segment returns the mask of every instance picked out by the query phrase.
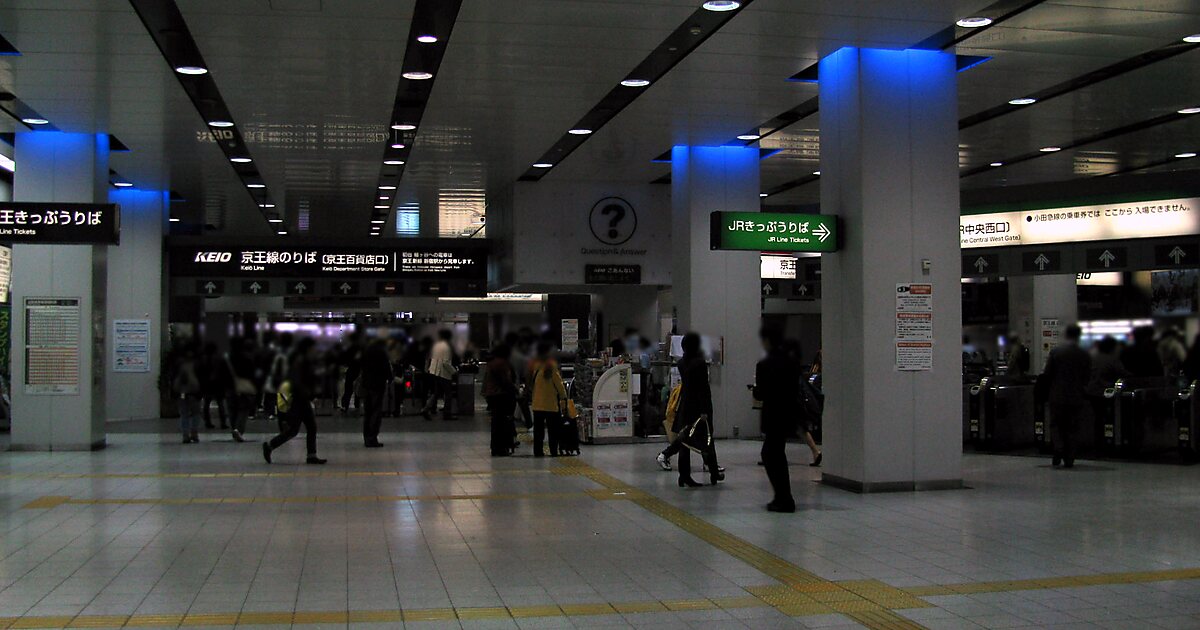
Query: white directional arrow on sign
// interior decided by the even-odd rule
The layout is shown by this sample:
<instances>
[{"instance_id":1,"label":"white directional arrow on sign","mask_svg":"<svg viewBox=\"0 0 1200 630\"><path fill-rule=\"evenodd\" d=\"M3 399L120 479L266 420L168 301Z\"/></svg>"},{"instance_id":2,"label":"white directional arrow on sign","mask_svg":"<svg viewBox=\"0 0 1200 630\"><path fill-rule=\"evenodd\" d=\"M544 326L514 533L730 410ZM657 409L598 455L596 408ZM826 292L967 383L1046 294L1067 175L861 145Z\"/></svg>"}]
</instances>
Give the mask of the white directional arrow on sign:
<instances>
[{"instance_id":1,"label":"white directional arrow on sign","mask_svg":"<svg viewBox=\"0 0 1200 630\"><path fill-rule=\"evenodd\" d=\"M773 287L769 283L765 283L762 287L762 291L764 295L769 295L773 293Z\"/></svg>"},{"instance_id":2,"label":"white directional arrow on sign","mask_svg":"<svg viewBox=\"0 0 1200 630\"><path fill-rule=\"evenodd\" d=\"M801 285L797 290L800 295L805 295L808 293L808 289L807 285Z\"/></svg>"},{"instance_id":3,"label":"white directional arrow on sign","mask_svg":"<svg viewBox=\"0 0 1200 630\"><path fill-rule=\"evenodd\" d=\"M1109 250L1105 249L1099 257L1099 261L1102 262L1105 268L1110 268L1112 262L1117 258Z\"/></svg>"},{"instance_id":4,"label":"white directional arrow on sign","mask_svg":"<svg viewBox=\"0 0 1200 630\"><path fill-rule=\"evenodd\" d=\"M1034 264L1038 265L1039 271L1044 271L1046 265L1050 263L1050 261L1044 254L1040 254L1033 260Z\"/></svg>"},{"instance_id":5,"label":"white directional arrow on sign","mask_svg":"<svg viewBox=\"0 0 1200 630\"><path fill-rule=\"evenodd\" d=\"M979 273L983 273L984 271L989 265L988 261L984 257L980 256L973 264L977 269Z\"/></svg>"},{"instance_id":6,"label":"white directional arrow on sign","mask_svg":"<svg viewBox=\"0 0 1200 630\"><path fill-rule=\"evenodd\" d=\"M1182 258L1186 257L1186 253L1180 246L1176 246L1168 253L1168 257L1172 259L1177 266L1181 263Z\"/></svg>"},{"instance_id":7,"label":"white directional arrow on sign","mask_svg":"<svg viewBox=\"0 0 1200 630\"><path fill-rule=\"evenodd\" d=\"M813 234L818 237L819 241L823 243L830 235L830 231L824 223L819 223L815 229L813 230Z\"/></svg>"},{"instance_id":8,"label":"white directional arrow on sign","mask_svg":"<svg viewBox=\"0 0 1200 630\"><path fill-rule=\"evenodd\" d=\"M298 294L302 294L306 292L307 288L308 288L306 284L302 282L300 282L295 285L294 289Z\"/></svg>"},{"instance_id":9,"label":"white directional arrow on sign","mask_svg":"<svg viewBox=\"0 0 1200 630\"><path fill-rule=\"evenodd\" d=\"M343 294L347 294L351 291L353 287L346 282L343 282L338 288Z\"/></svg>"},{"instance_id":10,"label":"white directional arrow on sign","mask_svg":"<svg viewBox=\"0 0 1200 630\"><path fill-rule=\"evenodd\" d=\"M256 295L262 290L262 286L257 282L253 282L249 287L252 293Z\"/></svg>"},{"instance_id":11,"label":"white directional arrow on sign","mask_svg":"<svg viewBox=\"0 0 1200 630\"><path fill-rule=\"evenodd\" d=\"M212 294L218 287L211 281L207 282L203 287L207 293Z\"/></svg>"}]
</instances>

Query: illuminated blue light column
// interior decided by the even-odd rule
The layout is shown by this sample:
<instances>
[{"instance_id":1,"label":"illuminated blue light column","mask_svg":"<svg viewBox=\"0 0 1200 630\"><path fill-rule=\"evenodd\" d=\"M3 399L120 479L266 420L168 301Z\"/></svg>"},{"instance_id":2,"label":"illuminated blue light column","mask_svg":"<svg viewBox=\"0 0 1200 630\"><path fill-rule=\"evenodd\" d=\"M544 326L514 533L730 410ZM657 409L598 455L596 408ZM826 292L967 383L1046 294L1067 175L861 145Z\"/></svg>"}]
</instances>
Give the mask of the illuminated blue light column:
<instances>
[{"instance_id":1,"label":"illuminated blue light column","mask_svg":"<svg viewBox=\"0 0 1200 630\"><path fill-rule=\"evenodd\" d=\"M107 306L109 334L114 334L115 321L120 320L134 324L148 322L150 334L149 345L149 363L143 367L135 361L126 366L124 359L118 364L114 346L106 360L107 417L110 421L161 418L159 387L160 362L166 334L165 322L167 289L163 271L163 240L168 224L168 192L127 188L111 191L109 202L119 204L121 211L121 243L108 249L107 272L109 291Z\"/></svg>"},{"instance_id":2,"label":"illuminated blue light column","mask_svg":"<svg viewBox=\"0 0 1200 630\"><path fill-rule=\"evenodd\" d=\"M107 325L105 314L107 246L75 245L16 245L13 249L12 301L13 307L11 384L12 406L11 447L15 450L86 450L105 446L105 379L104 368ZM15 149L14 200L22 202L56 202L107 203L108 177L108 139L106 134L75 134L55 132L26 132L16 134ZM37 388L26 388L26 316L25 301L26 297L78 299L77 392L50 394L36 392ZM63 322L73 327L69 317ZM71 351L60 350L66 357Z\"/></svg>"},{"instance_id":3,"label":"illuminated blue light column","mask_svg":"<svg viewBox=\"0 0 1200 630\"><path fill-rule=\"evenodd\" d=\"M843 48L820 61L822 212L839 215L843 219L844 248L823 256L822 332L825 403L823 422L825 483L863 492L961 487L961 310L958 226L959 204L957 103L955 58L948 53ZM897 284L932 283L932 356L898 360Z\"/></svg>"},{"instance_id":4,"label":"illuminated blue light column","mask_svg":"<svg viewBox=\"0 0 1200 630\"><path fill-rule=\"evenodd\" d=\"M742 435L758 435L759 421L746 386L753 381L755 364L762 352L757 337L761 315L759 285L760 262L758 252L714 251L710 249L710 214L715 211L760 211L758 147L677 147L672 153L672 292L680 333L694 331L715 341L724 340L722 360L710 368L713 395L715 431L719 437L729 437L737 425Z\"/></svg>"}]
</instances>

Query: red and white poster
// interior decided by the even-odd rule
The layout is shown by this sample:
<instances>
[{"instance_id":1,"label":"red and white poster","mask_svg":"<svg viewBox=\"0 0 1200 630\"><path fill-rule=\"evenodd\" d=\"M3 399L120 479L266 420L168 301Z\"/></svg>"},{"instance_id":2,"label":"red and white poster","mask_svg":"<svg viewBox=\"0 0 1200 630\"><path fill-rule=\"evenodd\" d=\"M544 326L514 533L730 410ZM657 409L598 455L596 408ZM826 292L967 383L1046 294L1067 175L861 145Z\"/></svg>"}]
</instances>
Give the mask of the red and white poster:
<instances>
[{"instance_id":1,"label":"red and white poster","mask_svg":"<svg viewBox=\"0 0 1200 630\"><path fill-rule=\"evenodd\" d=\"M896 285L896 318L895 323L896 369L900 371L929 371L933 369L933 289L930 283L903 283Z\"/></svg>"}]
</instances>

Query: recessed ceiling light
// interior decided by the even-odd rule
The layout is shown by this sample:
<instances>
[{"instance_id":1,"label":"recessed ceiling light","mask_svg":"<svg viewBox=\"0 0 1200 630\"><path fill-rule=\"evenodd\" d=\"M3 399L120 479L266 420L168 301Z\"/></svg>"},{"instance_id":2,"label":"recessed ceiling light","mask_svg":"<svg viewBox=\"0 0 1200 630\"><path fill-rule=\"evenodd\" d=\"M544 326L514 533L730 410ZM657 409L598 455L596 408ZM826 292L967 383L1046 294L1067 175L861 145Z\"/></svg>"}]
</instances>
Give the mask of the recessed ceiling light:
<instances>
[{"instance_id":1,"label":"recessed ceiling light","mask_svg":"<svg viewBox=\"0 0 1200 630\"><path fill-rule=\"evenodd\" d=\"M395 149L401 149L405 148L405 145L401 143L392 143L394 144L390 144L390 148Z\"/></svg>"},{"instance_id":2,"label":"recessed ceiling light","mask_svg":"<svg viewBox=\"0 0 1200 630\"><path fill-rule=\"evenodd\" d=\"M1048 153L1061 151L1061 147L1053 146L1047 146L1039 149L1039 151Z\"/></svg>"},{"instance_id":3,"label":"recessed ceiling light","mask_svg":"<svg viewBox=\"0 0 1200 630\"><path fill-rule=\"evenodd\" d=\"M375 205L374 208L377 209L390 209L390 205Z\"/></svg>"},{"instance_id":4,"label":"recessed ceiling light","mask_svg":"<svg viewBox=\"0 0 1200 630\"><path fill-rule=\"evenodd\" d=\"M987 26L992 24L993 20L990 18L982 16L975 16L961 19L956 21L956 25L963 28L978 28Z\"/></svg>"},{"instance_id":5,"label":"recessed ceiling light","mask_svg":"<svg viewBox=\"0 0 1200 630\"><path fill-rule=\"evenodd\" d=\"M1200 34L1193 34L1183 38L1183 41L1189 43L1200 43Z\"/></svg>"},{"instance_id":6,"label":"recessed ceiling light","mask_svg":"<svg viewBox=\"0 0 1200 630\"><path fill-rule=\"evenodd\" d=\"M406 131L416 130L416 125L405 123L398 123L396 124L392 124L391 128L395 130Z\"/></svg>"},{"instance_id":7,"label":"recessed ceiling light","mask_svg":"<svg viewBox=\"0 0 1200 630\"><path fill-rule=\"evenodd\" d=\"M253 160L249 157L234 157L229 160L234 163L249 163Z\"/></svg>"},{"instance_id":8,"label":"recessed ceiling light","mask_svg":"<svg viewBox=\"0 0 1200 630\"><path fill-rule=\"evenodd\" d=\"M265 188L265 184L257 183L246 184L248 188L257 189Z\"/></svg>"},{"instance_id":9,"label":"recessed ceiling light","mask_svg":"<svg viewBox=\"0 0 1200 630\"><path fill-rule=\"evenodd\" d=\"M287 231L281 230L282 231L277 231L277 234L280 235L287 235L288 233Z\"/></svg>"},{"instance_id":10,"label":"recessed ceiling light","mask_svg":"<svg viewBox=\"0 0 1200 630\"><path fill-rule=\"evenodd\" d=\"M177 222L181 222L179 218L171 217L170 219L169 217L169 222L173 223Z\"/></svg>"},{"instance_id":11,"label":"recessed ceiling light","mask_svg":"<svg viewBox=\"0 0 1200 630\"><path fill-rule=\"evenodd\" d=\"M282 219L276 218L272 218L268 219L269 224L270 223L282 223L283 221Z\"/></svg>"},{"instance_id":12,"label":"recessed ceiling light","mask_svg":"<svg viewBox=\"0 0 1200 630\"><path fill-rule=\"evenodd\" d=\"M621 85L628 87L644 87L650 84L650 80L640 79L628 79L621 81Z\"/></svg>"},{"instance_id":13,"label":"recessed ceiling light","mask_svg":"<svg viewBox=\"0 0 1200 630\"><path fill-rule=\"evenodd\" d=\"M383 160L385 165L403 165L405 162L402 160L391 159L387 160Z\"/></svg>"},{"instance_id":14,"label":"recessed ceiling light","mask_svg":"<svg viewBox=\"0 0 1200 630\"><path fill-rule=\"evenodd\" d=\"M572 129L568 131L569 134L574 135L588 135L594 132L593 130L585 128L575 128L577 129Z\"/></svg>"},{"instance_id":15,"label":"recessed ceiling light","mask_svg":"<svg viewBox=\"0 0 1200 630\"><path fill-rule=\"evenodd\" d=\"M186 75L202 75L208 73L208 69L202 66L187 65L176 66L175 71L178 73Z\"/></svg>"},{"instance_id":16,"label":"recessed ceiling light","mask_svg":"<svg viewBox=\"0 0 1200 630\"><path fill-rule=\"evenodd\" d=\"M758 140L762 137L757 134L743 134L736 137L738 140L747 141L751 141Z\"/></svg>"},{"instance_id":17,"label":"recessed ceiling light","mask_svg":"<svg viewBox=\"0 0 1200 630\"><path fill-rule=\"evenodd\" d=\"M381 190L396 190L397 186L385 185L380 185L378 188Z\"/></svg>"},{"instance_id":18,"label":"recessed ceiling light","mask_svg":"<svg viewBox=\"0 0 1200 630\"><path fill-rule=\"evenodd\" d=\"M275 204L271 203L263 203L259 204L260 209L261 208L272 208L276 207Z\"/></svg>"},{"instance_id":19,"label":"recessed ceiling light","mask_svg":"<svg viewBox=\"0 0 1200 630\"><path fill-rule=\"evenodd\" d=\"M997 167L1004 166L1002 162L996 161L998 162L992 162L988 165L993 167Z\"/></svg>"},{"instance_id":20,"label":"recessed ceiling light","mask_svg":"<svg viewBox=\"0 0 1200 630\"><path fill-rule=\"evenodd\" d=\"M134 185L130 182L124 181L117 181L112 184L117 187L131 187Z\"/></svg>"},{"instance_id":21,"label":"recessed ceiling light","mask_svg":"<svg viewBox=\"0 0 1200 630\"><path fill-rule=\"evenodd\" d=\"M402 73L403 78L411 80L427 80L433 78L433 74L425 71L411 71Z\"/></svg>"},{"instance_id":22,"label":"recessed ceiling light","mask_svg":"<svg viewBox=\"0 0 1200 630\"><path fill-rule=\"evenodd\" d=\"M1008 100L1008 104L1018 106L1029 105L1037 102L1036 98L1025 97L1021 98L1016 98L1009 101Z\"/></svg>"},{"instance_id":23,"label":"recessed ceiling light","mask_svg":"<svg viewBox=\"0 0 1200 630\"><path fill-rule=\"evenodd\" d=\"M434 35L429 34L425 34L417 37L417 41L421 43L435 43L438 41L438 37Z\"/></svg>"},{"instance_id":24,"label":"recessed ceiling light","mask_svg":"<svg viewBox=\"0 0 1200 630\"><path fill-rule=\"evenodd\" d=\"M1184 159L1189 158L1193 158L1197 156L1197 152L1186 152L1180 153L1175 155L1174 157Z\"/></svg>"},{"instance_id":25,"label":"recessed ceiling light","mask_svg":"<svg viewBox=\"0 0 1200 630\"><path fill-rule=\"evenodd\" d=\"M821 175L821 171L819 170L817 170L812 172L812 175L816 176L820 176Z\"/></svg>"},{"instance_id":26,"label":"recessed ceiling light","mask_svg":"<svg viewBox=\"0 0 1200 630\"><path fill-rule=\"evenodd\" d=\"M769 194L764 192L759 194L760 198L764 198L768 196L768 195Z\"/></svg>"},{"instance_id":27,"label":"recessed ceiling light","mask_svg":"<svg viewBox=\"0 0 1200 630\"><path fill-rule=\"evenodd\" d=\"M224 128L233 127L234 125L233 121L219 120L208 121L208 125L215 128Z\"/></svg>"},{"instance_id":28,"label":"recessed ceiling light","mask_svg":"<svg viewBox=\"0 0 1200 630\"><path fill-rule=\"evenodd\" d=\"M532 164L532 168L549 168L554 167L552 163L539 162Z\"/></svg>"},{"instance_id":29,"label":"recessed ceiling light","mask_svg":"<svg viewBox=\"0 0 1200 630\"><path fill-rule=\"evenodd\" d=\"M47 119L34 117L21 118L22 122L29 125L45 125L50 123Z\"/></svg>"},{"instance_id":30,"label":"recessed ceiling light","mask_svg":"<svg viewBox=\"0 0 1200 630\"><path fill-rule=\"evenodd\" d=\"M1200 107L1191 107L1187 108L1181 109L1176 113L1188 115L1200 113Z\"/></svg>"},{"instance_id":31,"label":"recessed ceiling light","mask_svg":"<svg viewBox=\"0 0 1200 630\"><path fill-rule=\"evenodd\" d=\"M387 201L390 200L390 197L385 195L382 195L378 198L383 201Z\"/></svg>"},{"instance_id":32,"label":"recessed ceiling light","mask_svg":"<svg viewBox=\"0 0 1200 630\"><path fill-rule=\"evenodd\" d=\"M372 225L373 224L382 224L386 223L386 220L382 219L371 220Z\"/></svg>"},{"instance_id":33,"label":"recessed ceiling light","mask_svg":"<svg viewBox=\"0 0 1200 630\"><path fill-rule=\"evenodd\" d=\"M741 7L741 2L736 0L708 0L702 4L702 8L710 11L719 12L724 12L736 10Z\"/></svg>"}]
</instances>

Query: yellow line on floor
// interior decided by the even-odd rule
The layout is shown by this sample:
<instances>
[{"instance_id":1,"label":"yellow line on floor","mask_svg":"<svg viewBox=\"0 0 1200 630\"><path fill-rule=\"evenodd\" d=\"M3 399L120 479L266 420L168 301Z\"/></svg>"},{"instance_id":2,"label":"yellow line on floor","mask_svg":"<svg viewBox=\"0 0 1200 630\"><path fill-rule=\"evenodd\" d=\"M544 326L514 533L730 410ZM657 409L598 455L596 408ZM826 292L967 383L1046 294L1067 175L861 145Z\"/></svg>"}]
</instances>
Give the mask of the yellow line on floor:
<instances>
[{"instance_id":1,"label":"yellow line on floor","mask_svg":"<svg viewBox=\"0 0 1200 630\"><path fill-rule=\"evenodd\" d=\"M539 500L592 497L592 493L581 491L563 492L472 494L450 495L388 495L257 497L222 497L162 498L116 498L76 499L64 496L45 496L23 505L21 509L50 509L63 505L203 505L226 504L288 504L321 503L385 502L456 501L495 500Z\"/></svg>"},{"instance_id":2,"label":"yellow line on floor","mask_svg":"<svg viewBox=\"0 0 1200 630\"><path fill-rule=\"evenodd\" d=\"M265 472L203 473L20 473L0 474L0 480L9 479L153 479L226 479L249 478L346 478L369 477L473 477L550 474L551 470L541 469L529 470L500 470L480 471L458 470L423 471L330 471L308 472Z\"/></svg>"},{"instance_id":3,"label":"yellow line on floor","mask_svg":"<svg viewBox=\"0 0 1200 630\"><path fill-rule=\"evenodd\" d=\"M1107 573L1090 575L1053 577L1018 580L909 587L900 590L917 597L1014 591L1053 589L1101 585L1127 584L1200 579L1200 568L1182 568L1153 571Z\"/></svg>"}]
</instances>

